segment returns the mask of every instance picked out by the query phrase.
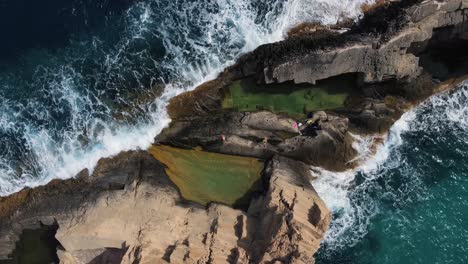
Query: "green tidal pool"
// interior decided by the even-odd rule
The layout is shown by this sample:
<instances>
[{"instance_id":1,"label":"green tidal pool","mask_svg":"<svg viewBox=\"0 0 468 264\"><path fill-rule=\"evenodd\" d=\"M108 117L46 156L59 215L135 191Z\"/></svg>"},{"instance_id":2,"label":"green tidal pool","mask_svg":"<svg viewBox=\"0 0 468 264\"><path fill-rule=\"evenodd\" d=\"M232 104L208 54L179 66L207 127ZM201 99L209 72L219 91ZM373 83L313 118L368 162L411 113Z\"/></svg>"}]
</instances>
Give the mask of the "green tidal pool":
<instances>
[{"instance_id":1,"label":"green tidal pool","mask_svg":"<svg viewBox=\"0 0 468 264\"><path fill-rule=\"evenodd\" d=\"M223 101L223 108L244 112L249 112L261 110L267 110L278 113L284 113L293 116L302 116L310 112L322 110L333 110L344 106L345 101L352 92L354 85L354 81L350 78L344 77L339 79L321 81L315 85L309 84L298 84L288 83L261 85L256 83L253 79L244 79L236 81L231 85Z\"/></svg>"},{"instance_id":2,"label":"green tidal pool","mask_svg":"<svg viewBox=\"0 0 468 264\"><path fill-rule=\"evenodd\" d=\"M203 205L207 205L211 202L217 202L237 207L248 204L249 200L249 194L255 191L260 191L262 186L261 181L261 173L264 166L262 162L254 158L234 156L207 152L197 149L190 150L175 148L167 146L153 146L148 150L156 159L166 165L166 172L169 177L179 189L183 198Z\"/></svg>"}]
</instances>

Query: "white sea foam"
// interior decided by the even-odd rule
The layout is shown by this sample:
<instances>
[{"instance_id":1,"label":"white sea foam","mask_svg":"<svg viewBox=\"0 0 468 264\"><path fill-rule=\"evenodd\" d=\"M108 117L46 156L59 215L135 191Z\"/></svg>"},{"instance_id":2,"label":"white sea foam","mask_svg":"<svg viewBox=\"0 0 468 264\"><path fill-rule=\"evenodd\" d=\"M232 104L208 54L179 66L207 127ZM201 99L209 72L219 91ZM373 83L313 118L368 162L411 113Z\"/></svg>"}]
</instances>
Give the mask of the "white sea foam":
<instances>
[{"instance_id":1,"label":"white sea foam","mask_svg":"<svg viewBox=\"0 0 468 264\"><path fill-rule=\"evenodd\" d=\"M44 87L44 97L51 99L58 109L51 109L34 100L21 104L0 97L0 128L7 134L21 135L21 145L8 146L0 151L0 195L7 195L26 186L36 186L47 182L54 178L66 179L75 175L81 170L87 168L92 171L100 158L115 155L122 151L148 148L155 137L170 121L165 110L168 99L214 77L243 53L250 51L262 44L281 40L290 27L302 21L319 21L323 23L334 23L342 15L356 17L360 14L359 5L372 0L347 0L343 1L313 0L271 0L266 5L261 19L249 0L192 1L187 1L182 7L178 1L146 0L135 3L125 14L125 31L121 33L122 37L114 47L107 47L105 41L96 36L88 41L71 41L71 47L63 52L68 59L62 65L51 67L39 65L36 69L34 80L40 87ZM143 109L144 117L136 123L127 124L110 119L112 112L108 103L98 99L100 95L125 85L126 80L118 69L126 67L142 89L148 89L139 81L142 76L154 75L156 70L163 69L171 73L172 78L162 76L153 82L166 84L163 95L151 102L135 106ZM93 77L108 90L94 93L86 89L81 89L87 76L74 66L74 62L95 57L94 52L108 52L104 59L98 62L101 74ZM158 60L149 56L150 44L145 40L156 37L161 40L167 54L164 58ZM71 113L66 126L59 131L52 131L48 122L64 112ZM35 120L43 120L49 126L33 124L24 120L21 112L26 112ZM20 162L13 162L13 153L26 153ZM135 52L132 47L138 44L149 47ZM142 59L151 62L149 67L138 66ZM194 24L198 25L198 32L191 32ZM0 85L4 85L4 78L0 75ZM50 55L51 61L55 60L54 54ZM82 55L83 50L89 54ZM129 103L122 98L123 103Z\"/></svg>"},{"instance_id":2,"label":"white sea foam","mask_svg":"<svg viewBox=\"0 0 468 264\"><path fill-rule=\"evenodd\" d=\"M439 96L432 97L428 103L426 104L430 104L433 109L435 109L440 117L449 122L455 124L459 126L465 130L468 130L468 107L467 103L468 99L468 82L466 82L460 86L462 87L453 92L443 94ZM429 119L432 117L425 117L424 121L425 124L430 125L435 123Z\"/></svg>"},{"instance_id":3,"label":"white sea foam","mask_svg":"<svg viewBox=\"0 0 468 264\"><path fill-rule=\"evenodd\" d=\"M361 197L363 203L368 203L364 206L360 206L351 195L358 192L356 189L364 190L381 174L375 173L384 166L391 167L387 162L392 149L404 143L400 135L409 129L409 125L415 117L415 113L411 111L404 114L391 128L386 136L383 144L379 144L375 152L371 150L374 140L373 136L364 138L356 136L356 144L354 147L360 154L358 157L361 163L356 169L338 173L329 171L319 168L312 168L312 173L318 177L312 184L320 196L335 215L334 219L326 236L324 242L329 244L329 247L338 248L351 245L358 242L367 233L367 229L371 217L378 212L378 208L372 204L372 200L365 197ZM363 182L356 186L355 179L358 174L364 177ZM394 166L398 166L398 159L395 159ZM347 233L352 233L352 235L345 235Z\"/></svg>"},{"instance_id":4,"label":"white sea foam","mask_svg":"<svg viewBox=\"0 0 468 264\"><path fill-rule=\"evenodd\" d=\"M286 2L287 8L286 7L284 13L280 18L275 20L278 28L282 30L286 29L296 24L303 22L314 22L318 21L324 24L334 24L341 18L345 17L352 18L357 18L361 13L360 7L365 3L371 3L376 1L350 0L316 0L314 1L290 1Z\"/></svg>"},{"instance_id":5,"label":"white sea foam","mask_svg":"<svg viewBox=\"0 0 468 264\"><path fill-rule=\"evenodd\" d=\"M420 106L404 114L390 129L383 144L379 145L374 155L370 150L373 141L372 137L364 138L356 137L356 144L354 148L360 152L359 158L363 163L355 170L338 173L327 171L320 168L312 168L310 172L319 177L311 183L327 205L334 213L334 218L324 241L328 249L333 251L340 248L349 247L359 242L367 233L371 218L380 212L377 204L377 200L385 197L389 198L398 194L404 197L408 194L414 193L414 189L420 185L418 176L410 177L411 183L398 187L403 189L394 190L391 186L389 190L382 189L376 181L380 180L387 182L388 172L397 168L402 173L406 175L412 175L413 173L398 150L404 143L402 137L405 132L414 131L442 131L448 127L452 129L457 126L463 129L459 137L460 140L466 139L465 133L468 129L468 107L466 103L468 99L468 85L464 84L454 92L441 94L433 96ZM374 193L378 193L380 198L369 195L371 188ZM360 182L355 181L359 174Z\"/></svg>"}]
</instances>

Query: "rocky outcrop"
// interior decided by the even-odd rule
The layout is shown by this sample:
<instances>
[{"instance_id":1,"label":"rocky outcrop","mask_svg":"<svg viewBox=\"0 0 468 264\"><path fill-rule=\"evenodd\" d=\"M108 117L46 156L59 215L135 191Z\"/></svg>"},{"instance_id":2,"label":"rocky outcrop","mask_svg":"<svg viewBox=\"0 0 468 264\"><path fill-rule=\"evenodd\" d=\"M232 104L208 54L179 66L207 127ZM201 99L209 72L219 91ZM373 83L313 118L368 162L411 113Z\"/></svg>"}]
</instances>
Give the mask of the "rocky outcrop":
<instances>
[{"instance_id":1,"label":"rocky outcrop","mask_svg":"<svg viewBox=\"0 0 468 264\"><path fill-rule=\"evenodd\" d=\"M295 42L304 42L298 54L298 48L289 48L294 44L287 41L260 48L252 54L247 55L244 59L249 62L239 65L244 75L256 75L258 79L267 83L291 81L298 83L314 83L319 80L347 73L359 73L362 82L369 83L381 82L389 79L410 80L419 76L423 70L419 62L418 54L412 54L412 46L428 42L438 29L450 27L448 37L452 39L463 38L468 30L468 15L465 1L461 0L431 1L419 1L409 0L393 4L385 10L378 8L368 15L357 25L348 32L343 34L336 42L336 46L324 45L320 43L312 43L316 45L306 45L306 40L300 38ZM276 53L273 61L268 54Z\"/></svg>"},{"instance_id":2,"label":"rocky outcrop","mask_svg":"<svg viewBox=\"0 0 468 264\"><path fill-rule=\"evenodd\" d=\"M173 99L169 108L172 119L179 119L197 115L202 115L219 111L221 106L220 99L226 91L226 86L234 80L249 77L260 83L281 83L285 82L304 83L313 83L345 74L354 74L357 86L364 91L375 85L388 87L393 86L391 90L379 91L379 96L363 95L383 103L382 97L388 94L402 96L413 101L422 100L432 93L432 84L423 84L425 90L415 94L418 89L404 89L421 83L420 78L428 73L433 77L443 80L454 76L453 63L468 56L466 49L467 42L466 37L468 29L466 3L462 0L430 1L409 0L405 1L395 1L371 11L348 31L339 35L317 38L307 34L271 44L264 45L240 58L236 64L226 70L215 80L205 84L194 91ZM366 113L362 118L380 119L377 113L370 114L367 104L359 108L347 109L354 117L357 111ZM379 131L372 130L368 133L385 132L388 126L382 126ZM447 56L437 57L437 50L445 55L454 54L447 60ZM399 115L387 115L393 122ZM457 68L468 68L466 63ZM447 74L435 74L437 70Z\"/></svg>"},{"instance_id":3,"label":"rocky outcrop","mask_svg":"<svg viewBox=\"0 0 468 264\"><path fill-rule=\"evenodd\" d=\"M185 147L201 146L208 151L266 158L279 154L296 159L315 166L321 166L330 170L344 170L354 166L355 151L352 147L353 138L351 133L364 134L385 134L390 127L407 109L436 92L436 84L440 81L456 77L468 72L467 60L468 56L466 36L468 28L466 5L462 0L432 1L394 1L373 10L347 32L337 35L315 37L311 34L299 34L281 42L265 45L244 56L233 66L227 69L216 79L201 86L194 91L172 99L169 109L173 122L156 140L162 143ZM327 110L328 119L301 135L287 127L267 127L264 122L277 124L306 123L308 119L286 117L277 113L241 113L225 111L222 107L222 100L234 80L251 77L261 83L289 83L294 90L294 83L317 83L332 78L340 78L346 75L352 77L356 92L346 100L343 108ZM288 121L278 123L279 119Z\"/></svg>"},{"instance_id":4,"label":"rocky outcrop","mask_svg":"<svg viewBox=\"0 0 468 264\"><path fill-rule=\"evenodd\" d=\"M138 179L163 172L163 167L159 164L147 153L135 152L121 154L115 158L101 160L91 178L85 170L73 179L63 181L55 180L46 185L31 189L26 189L7 197L0 198L0 260L12 253L19 236L24 229L35 229L41 224L48 225L71 226L78 225L84 214L109 195L124 192L132 188L136 190ZM82 241L90 240L81 244L89 244L86 250L90 250L106 243L122 248L122 241L105 238L93 241L93 234L82 234ZM80 241L75 236L66 241L60 241L72 248L80 247ZM170 181L166 180L159 184L164 185L171 185ZM92 252L81 252L87 256ZM145 168L146 175L140 173ZM159 180L155 177L154 181Z\"/></svg>"},{"instance_id":5,"label":"rocky outcrop","mask_svg":"<svg viewBox=\"0 0 468 264\"><path fill-rule=\"evenodd\" d=\"M320 124L320 129L316 131L310 131L311 136L307 130L302 134L300 126L292 118L264 111L252 113L227 113L215 116L209 115L174 122L156 138L156 142L184 148L190 148L201 146L208 151L234 155L249 156L269 160L275 155L279 154L317 166L321 166L331 170L344 170L350 166L349 162L356 154L352 146L352 137L348 130L348 119L326 114L324 119Z\"/></svg>"},{"instance_id":6,"label":"rocky outcrop","mask_svg":"<svg viewBox=\"0 0 468 264\"><path fill-rule=\"evenodd\" d=\"M248 214L256 216L257 222L251 247L251 258L254 263L314 263L313 255L319 248L320 242L331 220L331 214L310 184L309 167L302 163L284 158L277 157L267 166L267 171L270 176L270 187L266 195L260 197L252 202Z\"/></svg>"},{"instance_id":7,"label":"rocky outcrop","mask_svg":"<svg viewBox=\"0 0 468 264\"><path fill-rule=\"evenodd\" d=\"M435 93L453 87L467 71L467 0L428 1L410 0L391 2L373 10L347 32L328 34L321 29L319 38L312 32L297 34L282 42L265 45L239 59L235 65L225 70L218 78L173 99L167 109L174 122L154 139L156 144L165 144L180 148L202 147L204 151L259 158L265 161L266 167L262 180L264 191L252 197L248 208L237 209L214 203L204 206L182 199L177 187L167 177L164 166L146 151L128 152L101 161L91 176L86 170L70 180L55 180L45 186L25 190L0 199L0 259L9 258L23 230L36 228L40 225L52 225L58 228L55 235L59 243L58 256L63 263L311 263L331 219L331 214L310 184L309 165L339 171L355 166L354 134L385 133L407 108ZM253 78L259 83L289 82L294 90L294 83L319 83L328 78L340 78L344 74L352 79L353 91L342 107L307 114L307 118L266 111L238 112L222 108L222 101L233 81L243 78Z\"/></svg>"},{"instance_id":8,"label":"rocky outcrop","mask_svg":"<svg viewBox=\"0 0 468 264\"><path fill-rule=\"evenodd\" d=\"M255 199L247 212L230 208L224 205L212 204L207 208L183 200L175 187L164 173L164 167L146 152L131 152L121 154L114 158L102 160L93 175L89 176L84 173L76 179L53 182L45 186L26 190L1 200L2 209L0 233L1 256L5 257L13 251L16 240L23 229L36 227L39 223L59 225L55 236L62 247L57 253L62 263L246 263L263 259L295 259L304 261L311 260L328 226L331 215L308 181L308 168L302 163L284 158L277 158L272 161L265 176L265 184L270 186L266 194Z\"/></svg>"}]
</instances>

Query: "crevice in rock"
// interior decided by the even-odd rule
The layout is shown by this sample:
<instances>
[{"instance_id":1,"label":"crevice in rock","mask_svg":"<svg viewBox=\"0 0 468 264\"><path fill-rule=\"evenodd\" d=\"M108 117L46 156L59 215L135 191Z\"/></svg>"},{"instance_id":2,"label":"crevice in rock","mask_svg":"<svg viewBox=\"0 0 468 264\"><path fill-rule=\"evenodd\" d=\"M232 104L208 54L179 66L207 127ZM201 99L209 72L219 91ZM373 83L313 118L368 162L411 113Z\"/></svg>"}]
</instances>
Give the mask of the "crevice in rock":
<instances>
[{"instance_id":1,"label":"crevice in rock","mask_svg":"<svg viewBox=\"0 0 468 264\"><path fill-rule=\"evenodd\" d=\"M243 234L244 223L243 218L244 220L244 216L240 215L236 218L237 221L234 227L236 237L239 239L241 239Z\"/></svg>"},{"instance_id":2,"label":"crevice in rock","mask_svg":"<svg viewBox=\"0 0 468 264\"><path fill-rule=\"evenodd\" d=\"M213 251L211 247L210 246L209 251L208 259L205 264L212 264L213 262Z\"/></svg>"},{"instance_id":3,"label":"crevice in rock","mask_svg":"<svg viewBox=\"0 0 468 264\"><path fill-rule=\"evenodd\" d=\"M162 259L170 263L170 258L172 254L176 248L176 245L171 245L167 247L165 251L164 256L163 255Z\"/></svg>"},{"instance_id":4,"label":"crevice in rock","mask_svg":"<svg viewBox=\"0 0 468 264\"><path fill-rule=\"evenodd\" d=\"M420 66L434 78L441 81L460 76L468 72L468 25L464 25L467 23L463 23L458 25L452 25L434 29L432 37L424 42L417 42L412 44L408 51L421 59L419 61Z\"/></svg>"},{"instance_id":5,"label":"crevice in rock","mask_svg":"<svg viewBox=\"0 0 468 264\"><path fill-rule=\"evenodd\" d=\"M231 264L234 264L238 263L239 256L239 252L238 248L234 248L232 249L231 250L229 256L227 258L227 262Z\"/></svg>"},{"instance_id":6,"label":"crevice in rock","mask_svg":"<svg viewBox=\"0 0 468 264\"><path fill-rule=\"evenodd\" d=\"M138 194L138 189L143 179L142 172L143 174L143 160L140 160L139 163L137 174L134 180L135 182L134 197L136 198Z\"/></svg>"},{"instance_id":7,"label":"crevice in rock","mask_svg":"<svg viewBox=\"0 0 468 264\"><path fill-rule=\"evenodd\" d=\"M0 260L0 264L31 264L54 263L60 263L57 254L57 248L63 248L55 237L55 235L59 227L57 223L50 225L45 225L39 222L39 228L35 229L24 229L19 237L19 239L16 243L15 249L8 260Z\"/></svg>"},{"instance_id":8,"label":"crevice in rock","mask_svg":"<svg viewBox=\"0 0 468 264\"><path fill-rule=\"evenodd\" d=\"M135 246L133 253L132 252L133 256L133 260L132 264L138 264L140 262L141 256L141 250L142 252L141 246L137 246L136 248Z\"/></svg>"},{"instance_id":9,"label":"crevice in rock","mask_svg":"<svg viewBox=\"0 0 468 264\"><path fill-rule=\"evenodd\" d=\"M184 254L183 259L184 263L186 261L190 258L190 251L189 250Z\"/></svg>"},{"instance_id":10,"label":"crevice in rock","mask_svg":"<svg viewBox=\"0 0 468 264\"><path fill-rule=\"evenodd\" d=\"M314 226L318 226L321 220L321 211L317 204L315 202L312 207L309 210L308 217L309 222L313 224Z\"/></svg>"},{"instance_id":11,"label":"crevice in rock","mask_svg":"<svg viewBox=\"0 0 468 264\"><path fill-rule=\"evenodd\" d=\"M212 222L210 228L210 233L206 236L209 236L209 252L207 260L205 264L212 264L214 260L213 253L213 248L215 236L217 234L218 228L218 218L216 217Z\"/></svg>"}]
</instances>

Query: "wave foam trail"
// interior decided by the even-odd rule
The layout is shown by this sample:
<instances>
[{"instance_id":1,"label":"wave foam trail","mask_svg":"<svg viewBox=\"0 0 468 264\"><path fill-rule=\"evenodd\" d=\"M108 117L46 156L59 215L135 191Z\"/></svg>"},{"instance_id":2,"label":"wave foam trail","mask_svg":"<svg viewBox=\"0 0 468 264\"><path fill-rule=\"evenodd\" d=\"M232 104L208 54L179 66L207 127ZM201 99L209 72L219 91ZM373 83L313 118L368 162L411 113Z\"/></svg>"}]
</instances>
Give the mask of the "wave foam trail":
<instances>
[{"instance_id":1,"label":"wave foam trail","mask_svg":"<svg viewBox=\"0 0 468 264\"><path fill-rule=\"evenodd\" d=\"M143 0L132 4L123 14L109 16L102 25L97 25L90 30L72 35L66 45L51 51L39 48L27 51L17 62L5 66L0 63L0 196L15 192L26 186L34 186L45 183L54 178L70 178L85 168L92 170L100 158L112 156L124 150L145 149L152 143L153 139L170 121L164 109L170 98L216 76L226 66L233 63L240 55L253 49L262 44L281 40L287 29L302 21L320 21L324 23L334 23L340 15L344 14L355 17L359 14L359 6L368 0L339 1L273 0L262 1L238 0L201 1L181 0Z\"/></svg>"},{"instance_id":2,"label":"wave foam trail","mask_svg":"<svg viewBox=\"0 0 468 264\"><path fill-rule=\"evenodd\" d=\"M395 156L391 166L388 162L388 159L394 149L404 143L400 135L409 130L409 125L415 118L415 113L411 111L406 113L392 126L385 139L384 143L378 146L375 152L371 151L375 137L362 137L356 136L356 146L353 147L361 153L359 160L363 162L357 169L344 172L332 172L320 168L312 167L312 173L318 177L312 183L317 192L334 214L334 218L325 238L325 243L334 248L344 247L357 242L367 233L367 227L369 223L370 217L376 213L378 209L372 204L372 200L362 196L357 198L352 195L361 195L361 190L365 190L371 185L377 177L381 176L380 170L385 167L398 166L398 158ZM356 184L356 179L359 174L363 179L361 183Z\"/></svg>"},{"instance_id":3,"label":"wave foam trail","mask_svg":"<svg viewBox=\"0 0 468 264\"><path fill-rule=\"evenodd\" d=\"M444 93L439 96L432 97L426 104L426 105L430 106L431 111L434 111L441 119L449 121L449 124L454 125L464 130L468 130L468 107L467 103L468 99L468 82L466 82L460 86L460 88L452 92ZM423 121L422 123L426 128L433 127L439 130L443 129L437 121L438 120L430 116L422 117Z\"/></svg>"},{"instance_id":4,"label":"wave foam trail","mask_svg":"<svg viewBox=\"0 0 468 264\"><path fill-rule=\"evenodd\" d=\"M364 154L360 157L362 164L354 170L341 173L330 172L319 168L312 168L312 173L319 177L311 183L335 216L323 244L322 254L333 254L352 247L362 240L368 233L371 220L380 213L383 207L388 211L390 207L398 213L398 208L418 200L425 199L424 190L424 172L427 168L421 162L426 164L431 158L445 166L449 166L451 161L441 161L439 157L427 156L425 151L420 151L417 144L407 146L405 140L426 144L429 139L435 147L441 144L453 144L456 151L460 145L467 144L466 135L468 128L468 84L466 83L454 91L435 95L419 106L403 115L391 128L385 139L384 143L379 146L374 154L370 155L373 139L356 137L358 142L355 148ZM406 153L412 153L409 157Z\"/></svg>"}]
</instances>

